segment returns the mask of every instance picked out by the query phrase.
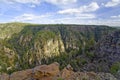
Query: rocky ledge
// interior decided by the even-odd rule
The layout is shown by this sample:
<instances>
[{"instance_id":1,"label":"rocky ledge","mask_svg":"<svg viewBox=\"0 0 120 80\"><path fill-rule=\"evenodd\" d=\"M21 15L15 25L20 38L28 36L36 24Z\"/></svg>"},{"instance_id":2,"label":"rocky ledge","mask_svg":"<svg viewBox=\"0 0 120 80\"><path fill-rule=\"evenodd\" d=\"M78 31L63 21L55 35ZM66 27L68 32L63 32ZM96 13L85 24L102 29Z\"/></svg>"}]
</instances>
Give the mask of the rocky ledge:
<instances>
[{"instance_id":1,"label":"rocky ledge","mask_svg":"<svg viewBox=\"0 0 120 80\"><path fill-rule=\"evenodd\" d=\"M49 65L44 65L36 66L35 68L31 69L29 69L21 71L15 72L10 75L6 74L1 74L0 76L0 80L117 80L114 76L109 73L102 73L98 72L100 73L90 72L74 72L72 67L69 65L62 70L60 72L59 68L59 64L56 62L53 63Z\"/></svg>"}]
</instances>

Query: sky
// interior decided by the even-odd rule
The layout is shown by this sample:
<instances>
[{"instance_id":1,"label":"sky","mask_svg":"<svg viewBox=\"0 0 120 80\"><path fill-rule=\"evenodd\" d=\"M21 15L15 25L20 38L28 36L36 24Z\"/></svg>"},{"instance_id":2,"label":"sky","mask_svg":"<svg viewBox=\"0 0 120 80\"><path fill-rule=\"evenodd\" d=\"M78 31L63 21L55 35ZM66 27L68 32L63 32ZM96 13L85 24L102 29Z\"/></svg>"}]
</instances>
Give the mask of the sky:
<instances>
[{"instance_id":1,"label":"sky","mask_svg":"<svg viewBox=\"0 0 120 80\"><path fill-rule=\"evenodd\" d=\"M116 26L120 26L120 0L0 0L0 23L15 22L25 22L30 23L47 24L77 24L94 25L103 25Z\"/></svg>"}]
</instances>

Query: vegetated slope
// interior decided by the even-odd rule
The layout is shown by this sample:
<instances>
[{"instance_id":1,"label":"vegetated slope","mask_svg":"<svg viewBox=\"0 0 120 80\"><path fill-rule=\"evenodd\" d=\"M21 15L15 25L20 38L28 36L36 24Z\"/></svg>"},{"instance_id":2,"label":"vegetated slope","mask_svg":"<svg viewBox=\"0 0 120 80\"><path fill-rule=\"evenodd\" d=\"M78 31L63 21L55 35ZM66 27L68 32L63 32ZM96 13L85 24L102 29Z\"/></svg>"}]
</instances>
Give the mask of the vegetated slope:
<instances>
[{"instance_id":1,"label":"vegetated slope","mask_svg":"<svg viewBox=\"0 0 120 80\"><path fill-rule=\"evenodd\" d=\"M25 26L29 24L23 23L19 23L15 22L17 23L12 23L0 24L0 39L10 38L14 33L19 33L24 27Z\"/></svg>"},{"instance_id":2,"label":"vegetated slope","mask_svg":"<svg viewBox=\"0 0 120 80\"><path fill-rule=\"evenodd\" d=\"M9 33L6 32L4 36L2 36L6 38L1 38L0 43L0 71L3 72L8 72L10 73L14 71L34 67L34 66L46 63L47 64L51 63L55 61L59 62L61 66L61 68L65 67L67 64L71 64L75 70L88 70L84 66L88 64L95 56L91 51L94 47L92 46L101 40L105 35L106 35L117 29L106 26L84 25L46 25L26 24L14 23L10 24L9 22L9 27L4 27L6 31L7 30L7 28L9 28ZM15 26L20 26L20 28L13 29L12 25L15 24ZM6 37L10 32L11 37Z\"/></svg>"}]
</instances>

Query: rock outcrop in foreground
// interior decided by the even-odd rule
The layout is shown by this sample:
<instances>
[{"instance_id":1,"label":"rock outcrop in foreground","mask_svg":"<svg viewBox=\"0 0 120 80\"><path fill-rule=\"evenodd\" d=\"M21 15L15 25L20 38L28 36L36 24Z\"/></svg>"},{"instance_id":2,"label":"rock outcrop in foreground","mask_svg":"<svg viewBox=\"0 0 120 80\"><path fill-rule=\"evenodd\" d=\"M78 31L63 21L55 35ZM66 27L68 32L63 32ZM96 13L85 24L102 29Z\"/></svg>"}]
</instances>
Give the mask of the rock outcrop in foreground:
<instances>
[{"instance_id":1,"label":"rock outcrop in foreground","mask_svg":"<svg viewBox=\"0 0 120 80\"><path fill-rule=\"evenodd\" d=\"M59 68L59 64L56 62L54 63L53 63L49 65L44 65L38 66L32 69L29 69L21 71L15 72L10 75L6 74L1 74L0 76L0 80L117 80L114 76L109 73L102 73L86 72L74 72L72 67L69 65L62 70L60 72Z\"/></svg>"}]
</instances>

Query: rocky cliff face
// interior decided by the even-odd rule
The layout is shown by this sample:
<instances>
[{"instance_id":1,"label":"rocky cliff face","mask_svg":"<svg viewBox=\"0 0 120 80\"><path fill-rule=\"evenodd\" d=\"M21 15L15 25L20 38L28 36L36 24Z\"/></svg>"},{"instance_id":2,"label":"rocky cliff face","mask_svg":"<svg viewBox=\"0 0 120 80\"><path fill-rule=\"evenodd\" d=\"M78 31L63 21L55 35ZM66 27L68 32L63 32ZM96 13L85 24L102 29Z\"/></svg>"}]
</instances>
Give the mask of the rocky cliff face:
<instances>
[{"instance_id":1,"label":"rocky cliff face","mask_svg":"<svg viewBox=\"0 0 120 80\"><path fill-rule=\"evenodd\" d=\"M120 31L118 30L119 31L115 31L105 36L103 37L105 38L103 38L94 45L93 49L90 50L91 53L95 55L88 61L88 63L83 66L83 69L89 71L102 72L100 71L105 72L110 72L115 75L119 80L120 78L119 76L120 74L119 70L120 72L120 44L119 46L120 42ZM88 59L87 57L84 58Z\"/></svg>"},{"instance_id":2,"label":"rocky cliff face","mask_svg":"<svg viewBox=\"0 0 120 80\"><path fill-rule=\"evenodd\" d=\"M97 70L95 71L104 71L108 72L108 71L114 74L119 78L120 78L118 75L120 75L119 71L120 69L120 32L119 30L114 32L106 36L100 41L95 45L95 50L93 50L93 51L95 55L94 60L93 58L93 62L96 66L97 64L96 68Z\"/></svg>"},{"instance_id":3,"label":"rocky cliff face","mask_svg":"<svg viewBox=\"0 0 120 80\"><path fill-rule=\"evenodd\" d=\"M120 56L119 58L120 54L120 31L116 31L104 37L100 42L96 44L95 51L95 52L99 59L102 58L103 58L111 63L113 63L117 61L120 61Z\"/></svg>"},{"instance_id":4,"label":"rocky cliff face","mask_svg":"<svg viewBox=\"0 0 120 80\"><path fill-rule=\"evenodd\" d=\"M25 70L12 73L11 75L5 74L0 75L0 80L117 80L114 76L109 73L102 73L86 72L75 72L73 71L71 66L69 65L66 67L61 71L59 69L59 64L55 62L56 63L53 63L49 65L44 65L38 66L32 69L29 69Z\"/></svg>"}]
</instances>

